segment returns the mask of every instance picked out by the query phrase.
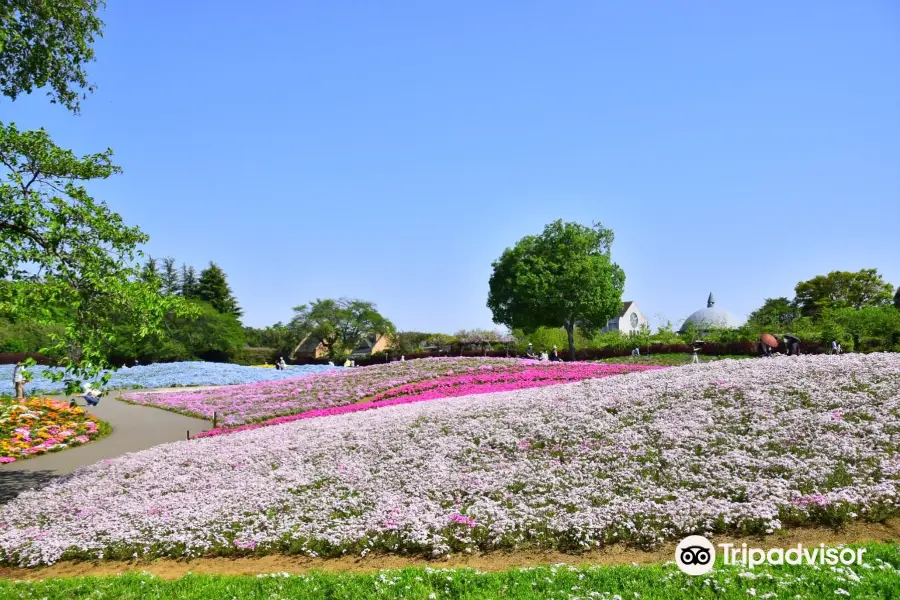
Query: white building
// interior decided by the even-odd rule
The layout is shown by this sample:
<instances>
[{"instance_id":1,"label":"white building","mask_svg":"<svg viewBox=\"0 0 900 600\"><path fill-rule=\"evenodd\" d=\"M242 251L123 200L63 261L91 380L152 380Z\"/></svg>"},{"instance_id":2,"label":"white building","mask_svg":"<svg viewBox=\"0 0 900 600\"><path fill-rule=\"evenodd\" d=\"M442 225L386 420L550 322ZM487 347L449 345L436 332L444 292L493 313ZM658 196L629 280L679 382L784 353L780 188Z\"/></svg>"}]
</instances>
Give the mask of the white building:
<instances>
[{"instance_id":1,"label":"white building","mask_svg":"<svg viewBox=\"0 0 900 600\"><path fill-rule=\"evenodd\" d=\"M614 331L618 331L624 334L636 333L644 326L649 327L649 322L637 306L636 302L632 301L623 302L620 314L616 317L609 320L605 327L600 331L604 333Z\"/></svg>"},{"instance_id":2,"label":"white building","mask_svg":"<svg viewBox=\"0 0 900 600\"><path fill-rule=\"evenodd\" d=\"M684 333L692 325L695 330L702 333L714 328L727 328L731 329L741 326L741 321L734 317L731 313L726 310L715 307L715 300L711 292L707 302L707 307L697 310L688 317L679 329L679 333Z\"/></svg>"}]
</instances>

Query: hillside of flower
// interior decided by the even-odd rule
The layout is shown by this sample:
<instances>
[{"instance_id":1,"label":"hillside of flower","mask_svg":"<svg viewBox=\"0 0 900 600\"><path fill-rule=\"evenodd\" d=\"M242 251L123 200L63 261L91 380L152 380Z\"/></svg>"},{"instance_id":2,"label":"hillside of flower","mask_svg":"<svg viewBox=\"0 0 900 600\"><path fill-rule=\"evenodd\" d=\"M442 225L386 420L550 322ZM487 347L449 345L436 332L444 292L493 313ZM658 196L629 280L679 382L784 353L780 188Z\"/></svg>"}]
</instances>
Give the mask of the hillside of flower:
<instances>
[{"instance_id":1,"label":"hillside of flower","mask_svg":"<svg viewBox=\"0 0 900 600\"><path fill-rule=\"evenodd\" d=\"M468 549L542 547L573 551L619 541L649 546L693 532L765 533L800 524L836 524L853 519L879 520L896 513L900 478L900 356L874 355L812 356L718 362L545 387L400 405L392 408L296 422L234 434L168 444L89 466L40 490L25 492L0 509L0 561L28 566L71 558L118 558L273 552L319 555L364 554L372 550L440 554Z\"/></svg>"},{"instance_id":2,"label":"hillside of flower","mask_svg":"<svg viewBox=\"0 0 900 600\"><path fill-rule=\"evenodd\" d=\"M316 365L290 366L285 370L268 369L224 363L195 361L189 362L162 363L124 367L113 372L107 387L111 389L128 389L247 384L264 381L272 381L289 379L340 369L339 367ZM31 395L54 394L63 393L65 383L52 381L46 377L48 367L36 366L29 369L33 376L32 380L27 386L27 393ZM12 381L13 365L0 365L0 395L12 395L14 391Z\"/></svg>"},{"instance_id":3,"label":"hillside of flower","mask_svg":"<svg viewBox=\"0 0 900 600\"><path fill-rule=\"evenodd\" d=\"M13 399L0 399L0 463L7 463L35 455L80 445L96 439L107 431L109 426L85 412L81 407L70 407L68 403L45 398L28 398L21 402Z\"/></svg>"},{"instance_id":4,"label":"hillside of flower","mask_svg":"<svg viewBox=\"0 0 900 600\"><path fill-rule=\"evenodd\" d=\"M122 395L124 400L209 418L217 412L228 426L241 425L280 417L315 412L306 416L324 416L380 407L384 404L370 404L365 407L348 407L362 400L380 401L399 396L417 396L421 400L540 386L644 370L649 367L579 363L542 363L513 359L469 358L432 358L332 372L291 381L270 382L210 390Z\"/></svg>"},{"instance_id":5,"label":"hillside of flower","mask_svg":"<svg viewBox=\"0 0 900 600\"><path fill-rule=\"evenodd\" d=\"M437 399L524 389L643 371L658 367L619 365L602 365L586 363L536 363L532 361L524 364L496 365L483 365L473 372L458 374L448 374L424 381L395 387L371 397L370 401L354 403L349 399L344 403L235 427L219 427L194 435L198 438L232 433L292 422L297 420L330 416Z\"/></svg>"}]
</instances>

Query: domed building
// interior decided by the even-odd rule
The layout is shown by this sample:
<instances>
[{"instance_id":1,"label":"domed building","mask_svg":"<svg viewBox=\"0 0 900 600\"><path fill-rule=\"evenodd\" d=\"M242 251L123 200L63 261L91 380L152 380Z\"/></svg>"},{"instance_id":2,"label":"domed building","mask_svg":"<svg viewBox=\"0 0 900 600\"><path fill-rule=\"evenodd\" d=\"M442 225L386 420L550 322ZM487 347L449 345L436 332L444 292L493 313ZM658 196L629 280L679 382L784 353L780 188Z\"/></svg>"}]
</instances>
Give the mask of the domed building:
<instances>
[{"instance_id":1,"label":"domed building","mask_svg":"<svg viewBox=\"0 0 900 600\"><path fill-rule=\"evenodd\" d=\"M742 323L730 313L723 309L715 308L715 301L712 293L710 293L706 308L699 309L693 313L685 320L678 333L684 333L691 323L699 333L714 328L738 328Z\"/></svg>"}]
</instances>

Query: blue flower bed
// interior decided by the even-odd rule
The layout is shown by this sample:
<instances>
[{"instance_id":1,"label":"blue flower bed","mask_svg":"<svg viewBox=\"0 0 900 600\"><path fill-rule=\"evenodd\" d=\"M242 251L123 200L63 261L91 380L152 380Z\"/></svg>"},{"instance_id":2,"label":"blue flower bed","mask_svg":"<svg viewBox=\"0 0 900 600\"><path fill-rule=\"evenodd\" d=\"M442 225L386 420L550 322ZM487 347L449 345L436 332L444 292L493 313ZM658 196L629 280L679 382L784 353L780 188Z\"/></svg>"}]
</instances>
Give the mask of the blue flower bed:
<instances>
[{"instance_id":1,"label":"blue flower bed","mask_svg":"<svg viewBox=\"0 0 900 600\"><path fill-rule=\"evenodd\" d=\"M243 366L234 364L203 362L198 361L154 364L125 367L113 372L107 389L164 388L169 387L243 384L294 378L341 368L323 365L288 366L286 370ZM36 366L29 369L33 380L26 385L26 395L58 394L64 391L64 382L52 382L44 376L49 367ZM13 376L14 365L0 365L0 395L14 395Z\"/></svg>"}]
</instances>

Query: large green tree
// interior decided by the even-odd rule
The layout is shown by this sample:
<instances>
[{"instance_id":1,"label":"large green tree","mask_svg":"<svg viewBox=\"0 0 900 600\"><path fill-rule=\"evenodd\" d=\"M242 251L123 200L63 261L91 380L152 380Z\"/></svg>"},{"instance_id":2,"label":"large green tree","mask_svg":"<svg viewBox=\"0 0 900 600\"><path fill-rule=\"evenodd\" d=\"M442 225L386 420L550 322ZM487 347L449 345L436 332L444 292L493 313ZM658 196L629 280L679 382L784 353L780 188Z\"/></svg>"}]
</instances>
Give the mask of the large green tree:
<instances>
[{"instance_id":1,"label":"large green tree","mask_svg":"<svg viewBox=\"0 0 900 600\"><path fill-rule=\"evenodd\" d=\"M59 103L77 114L80 106L79 100L88 92L93 92L94 86L88 83L85 67L96 58L92 44L97 37L101 37L104 24L97 15L106 3L102 0L3 0L0 4L0 93L14 100L21 95L46 87L52 103Z\"/></svg>"},{"instance_id":2,"label":"large green tree","mask_svg":"<svg viewBox=\"0 0 900 600\"><path fill-rule=\"evenodd\" d=\"M852 337L855 351L864 350L862 340L867 338L876 342L873 346L883 348L890 348L900 343L900 313L890 306L870 306L859 309L851 308L841 308L824 312L824 322L833 321L838 324Z\"/></svg>"},{"instance_id":3,"label":"large green tree","mask_svg":"<svg viewBox=\"0 0 900 600\"><path fill-rule=\"evenodd\" d=\"M899 285L894 296L893 303L894 307L898 309L900 309L900 287Z\"/></svg>"},{"instance_id":4,"label":"large green tree","mask_svg":"<svg viewBox=\"0 0 900 600\"><path fill-rule=\"evenodd\" d=\"M793 321L797 319L800 315L800 311L795 303L787 298L783 297L776 298L767 298L762 307L751 313L748 318L748 326L763 330L774 329L780 330L789 327Z\"/></svg>"},{"instance_id":5,"label":"large green tree","mask_svg":"<svg viewBox=\"0 0 900 600\"><path fill-rule=\"evenodd\" d=\"M163 267L160 276L162 293L166 295L176 295L180 290L181 284L176 264L175 259L171 257L167 257L163 259Z\"/></svg>"},{"instance_id":6,"label":"large green tree","mask_svg":"<svg viewBox=\"0 0 900 600\"><path fill-rule=\"evenodd\" d=\"M179 294L185 298L197 298L197 287L198 283L196 273L194 267L186 264L182 264L181 271Z\"/></svg>"},{"instance_id":7,"label":"large green tree","mask_svg":"<svg viewBox=\"0 0 900 600\"><path fill-rule=\"evenodd\" d=\"M9 285L0 289L0 310L39 323L62 325L64 333L55 339L56 349L68 356L67 366L73 369L72 387L77 387L80 377L96 373L110 345L116 343L113 323L124 321L136 322L135 335L144 336L158 326L164 314L176 306L157 295L157 285L141 279L135 260L139 254L138 247L149 238L137 228L126 226L120 216L88 193L83 183L107 178L121 171L112 161L112 151L80 156L56 146L45 131L19 131L14 124L0 124L0 264L0 277L10 282L35 283L31 285Z\"/></svg>"},{"instance_id":8,"label":"large green tree","mask_svg":"<svg viewBox=\"0 0 900 600\"><path fill-rule=\"evenodd\" d=\"M298 342L296 331L292 328L279 322L272 326L269 326L263 329L250 327L245 327L244 330L246 341L250 346L261 348L270 348L274 350L276 354L282 357L288 357L293 352Z\"/></svg>"},{"instance_id":9,"label":"large green tree","mask_svg":"<svg viewBox=\"0 0 900 600\"><path fill-rule=\"evenodd\" d=\"M514 247L506 249L498 260L494 262L487 305L492 310L494 322L529 333L540 327L563 327L567 333L570 360L575 358L575 329L577 325L588 331L599 329L620 311L626 273L611 258L611 248L614 238L613 232L597 223L590 227L558 220L546 226L540 235L523 237Z\"/></svg>"},{"instance_id":10,"label":"large green tree","mask_svg":"<svg viewBox=\"0 0 900 600\"><path fill-rule=\"evenodd\" d=\"M365 336L393 335L395 327L389 320L380 314L374 304L362 299L318 299L311 303L294 307L295 315L289 325L296 333L299 340L307 339L324 346L329 359L340 359L351 353L363 340Z\"/></svg>"},{"instance_id":11,"label":"large green tree","mask_svg":"<svg viewBox=\"0 0 900 600\"><path fill-rule=\"evenodd\" d=\"M223 270L215 262L210 262L209 266L201 272L194 293L196 298L209 304L219 312L225 314L229 314L239 318L243 314L233 294Z\"/></svg>"},{"instance_id":12,"label":"large green tree","mask_svg":"<svg viewBox=\"0 0 900 600\"><path fill-rule=\"evenodd\" d=\"M866 307L888 306L891 302L893 293L893 286L885 282L876 269L864 269L857 272L834 271L826 275L819 275L807 281L798 283L795 289L795 300L803 316L816 317L826 310L832 309L849 308L860 309Z\"/></svg>"},{"instance_id":13,"label":"large green tree","mask_svg":"<svg viewBox=\"0 0 900 600\"><path fill-rule=\"evenodd\" d=\"M170 361L198 359L223 362L235 359L242 349L245 339L243 328L235 316L221 313L208 304L198 300L189 300L190 314L181 314L171 310L165 315L162 327L141 338L132 335L127 330L131 325L122 325L118 330L123 341L112 350L110 358L114 361L127 363L136 358L146 361Z\"/></svg>"}]
</instances>

